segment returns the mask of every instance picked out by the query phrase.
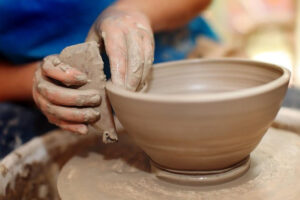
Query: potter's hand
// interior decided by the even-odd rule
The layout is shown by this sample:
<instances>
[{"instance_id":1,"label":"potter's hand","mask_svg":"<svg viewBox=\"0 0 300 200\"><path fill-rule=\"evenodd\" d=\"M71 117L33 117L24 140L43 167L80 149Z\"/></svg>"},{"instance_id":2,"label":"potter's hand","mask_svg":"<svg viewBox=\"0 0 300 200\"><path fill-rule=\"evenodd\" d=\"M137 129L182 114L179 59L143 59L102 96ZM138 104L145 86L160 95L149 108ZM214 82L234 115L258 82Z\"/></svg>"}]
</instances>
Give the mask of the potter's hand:
<instances>
[{"instance_id":1,"label":"potter's hand","mask_svg":"<svg viewBox=\"0 0 300 200\"><path fill-rule=\"evenodd\" d=\"M109 58L112 76L112 82L117 85L133 91L137 89L138 86L143 84L147 75L149 72L152 65L153 59L154 44L153 35L149 20L144 14L133 9L119 6L111 6L100 15L92 27L86 40L89 41L94 40L98 42L103 38L106 52Z\"/></svg>"},{"instance_id":2,"label":"potter's hand","mask_svg":"<svg viewBox=\"0 0 300 200\"><path fill-rule=\"evenodd\" d=\"M94 110L92 107L99 105L101 100L99 92L91 89L87 90L80 90L64 87L66 86L75 88L87 84L87 75L68 65L61 62L58 56L54 55L45 58L41 66L37 70L34 77L33 96L35 101L38 106L47 117L49 121L57 125L66 130L82 134L86 134L88 130L86 123L94 122L99 119L100 113Z\"/></svg>"}]
</instances>

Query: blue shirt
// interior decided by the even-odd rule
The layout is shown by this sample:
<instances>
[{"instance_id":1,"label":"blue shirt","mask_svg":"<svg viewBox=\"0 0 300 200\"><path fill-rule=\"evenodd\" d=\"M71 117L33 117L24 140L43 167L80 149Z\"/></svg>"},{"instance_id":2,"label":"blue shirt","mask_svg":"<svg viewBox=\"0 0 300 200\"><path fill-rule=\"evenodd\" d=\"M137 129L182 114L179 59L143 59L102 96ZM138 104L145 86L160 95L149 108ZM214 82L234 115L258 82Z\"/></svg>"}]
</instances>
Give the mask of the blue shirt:
<instances>
[{"instance_id":1,"label":"blue shirt","mask_svg":"<svg viewBox=\"0 0 300 200\"><path fill-rule=\"evenodd\" d=\"M87 34L89 29L99 14L107 7L115 1L113 0L89 0L85 1L81 0L0 0L0 54L9 60L15 63L23 63L43 58L48 55L59 53L64 47L74 44L83 42Z\"/></svg>"},{"instance_id":2,"label":"blue shirt","mask_svg":"<svg viewBox=\"0 0 300 200\"><path fill-rule=\"evenodd\" d=\"M59 53L64 47L83 42L92 24L100 13L116 0L89 0L85 1L79 0L0 0L0 55L16 64L20 64L41 59L48 55ZM195 44L196 37L200 35L205 35L216 40L216 36L207 24L202 18L198 17L186 26L175 31L162 33L155 35L156 44L155 55L155 62L159 62L166 61L183 59Z\"/></svg>"}]
</instances>

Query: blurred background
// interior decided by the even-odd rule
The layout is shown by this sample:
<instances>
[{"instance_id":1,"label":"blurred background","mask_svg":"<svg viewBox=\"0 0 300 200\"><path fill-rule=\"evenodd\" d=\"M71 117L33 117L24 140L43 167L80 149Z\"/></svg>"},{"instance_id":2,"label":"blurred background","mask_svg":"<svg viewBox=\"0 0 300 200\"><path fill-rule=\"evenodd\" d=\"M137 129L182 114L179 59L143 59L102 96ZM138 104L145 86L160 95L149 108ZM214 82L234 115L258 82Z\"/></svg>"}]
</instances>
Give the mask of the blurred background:
<instances>
[{"instance_id":1,"label":"blurred background","mask_svg":"<svg viewBox=\"0 0 300 200\"><path fill-rule=\"evenodd\" d=\"M208 9L203 14L205 19L210 25L218 37L218 41L212 40L205 37L201 37L197 38L197 45L189 54L188 58L195 58L228 57L234 57L247 58L277 64L286 67L291 71L292 75L290 86L282 106L300 109L300 1L296 0L214 0Z\"/></svg>"},{"instance_id":2,"label":"blurred background","mask_svg":"<svg viewBox=\"0 0 300 200\"><path fill-rule=\"evenodd\" d=\"M206 38L198 38L197 47L191 52L189 57L245 57L257 60L279 64L291 70L293 76L291 85L300 86L300 49L299 42L300 38L298 37L300 29L300 3L296 0L213 0L210 8L205 11L204 16L217 34L219 38L219 43L213 41Z\"/></svg>"}]
</instances>

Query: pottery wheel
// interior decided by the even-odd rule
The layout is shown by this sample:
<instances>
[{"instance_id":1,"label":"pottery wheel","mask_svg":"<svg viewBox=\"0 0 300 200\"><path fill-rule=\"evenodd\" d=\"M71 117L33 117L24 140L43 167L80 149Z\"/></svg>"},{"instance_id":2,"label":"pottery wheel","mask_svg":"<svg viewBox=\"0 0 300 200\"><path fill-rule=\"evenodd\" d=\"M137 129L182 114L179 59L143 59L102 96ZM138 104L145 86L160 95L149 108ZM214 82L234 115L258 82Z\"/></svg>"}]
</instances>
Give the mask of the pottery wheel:
<instances>
[{"instance_id":1,"label":"pottery wheel","mask_svg":"<svg viewBox=\"0 0 300 200\"><path fill-rule=\"evenodd\" d=\"M72 158L63 168L58 179L58 190L62 200L97 200L101 199L114 200L148 200L152 199L171 200L183 199L196 200L202 199L209 200L243 199L280 200L284 199L295 200L300 199L300 136L295 133L277 129L270 128L260 144L251 155L251 165L249 170L242 176L232 181L222 184L206 186L184 186L166 182L157 178L156 176L150 173L150 167L148 159L144 153L130 141L126 135L121 135L119 143L110 145L100 145Z\"/></svg>"}]
</instances>

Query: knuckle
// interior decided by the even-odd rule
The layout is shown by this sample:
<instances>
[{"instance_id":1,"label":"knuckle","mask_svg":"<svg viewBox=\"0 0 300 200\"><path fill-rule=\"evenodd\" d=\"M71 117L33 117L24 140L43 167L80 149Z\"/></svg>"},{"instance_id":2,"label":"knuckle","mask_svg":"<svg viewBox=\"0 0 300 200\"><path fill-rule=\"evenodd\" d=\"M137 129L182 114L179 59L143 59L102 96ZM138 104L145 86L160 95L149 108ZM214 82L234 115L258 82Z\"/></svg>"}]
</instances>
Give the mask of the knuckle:
<instances>
[{"instance_id":1,"label":"knuckle","mask_svg":"<svg viewBox=\"0 0 300 200\"><path fill-rule=\"evenodd\" d=\"M85 122L93 121L97 119L100 115L101 114L97 111L93 109L86 109L83 113L82 111L82 116Z\"/></svg>"},{"instance_id":2,"label":"knuckle","mask_svg":"<svg viewBox=\"0 0 300 200\"><path fill-rule=\"evenodd\" d=\"M55 67L56 66L62 63L58 56L54 56L52 59L52 63Z\"/></svg>"},{"instance_id":3,"label":"knuckle","mask_svg":"<svg viewBox=\"0 0 300 200\"><path fill-rule=\"evenodd\" d=\"M44 108L46 112L52 115L55 115L56 113L56 109L48 102L46 103L45 104L45 108Z\"/></svg>"},{"instance_id":4,"label":"knuckle","mask_svg":"<svg viewBox=\"0 0 300 200\"><path fill-rule=\"evenodd\" d=\"M58 65L62 63L61 60L60 60L58 55L50 55L48 56L43 59L42 68L44 68L48 69L52 66L53 67Z\"/></svg>"},{"instance_id":5,"label":"knuckle","mask_svg":"<svg viewBox=\"0 0 300 200\"><path fill-rule=\"evenodd\" d=\"M37 85L37 90L41 92L42 91L44 91L44 88L43 83L37 83L36 87Z\"/></svg>"},{"instance_id":6,"label":"knuckle","mask_svg":"<svg viewBox=\"0 0 300 200\"><path fill-rule=\"evenodd\" d=\"M58 121L59 120L54 117L50 117L50 116L46 114L46 116L49 122L56 125L57 126L61 127L62 129L60 122Z\"/></svg>"},{"instance_id":7,"label":"knuckle","mask_svg":"<svg viewBox=\"0 0 300 200\"><path fill-rule=\"evenodd\" d=\"M48 61L46 61L42 63L41 66L41 71L43 75L48 75L49 73L53 68L54 67L52 63Z\"/></svg>"}]
</instances>

